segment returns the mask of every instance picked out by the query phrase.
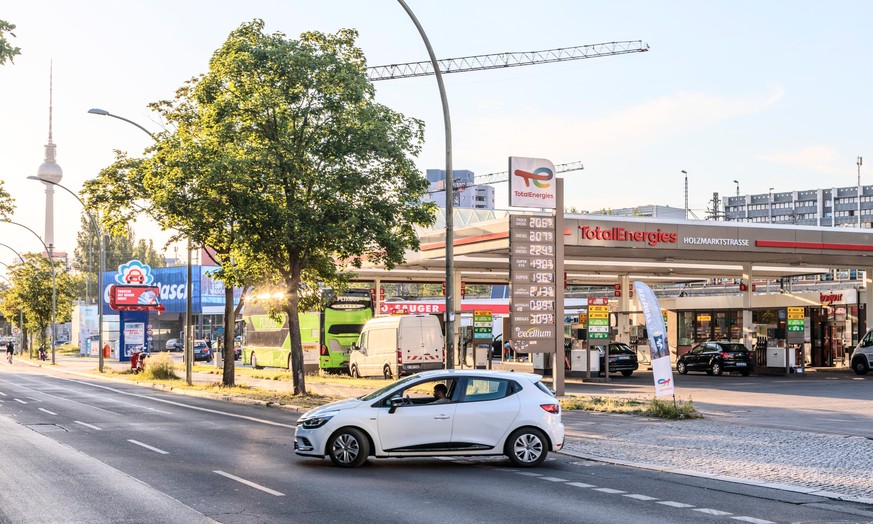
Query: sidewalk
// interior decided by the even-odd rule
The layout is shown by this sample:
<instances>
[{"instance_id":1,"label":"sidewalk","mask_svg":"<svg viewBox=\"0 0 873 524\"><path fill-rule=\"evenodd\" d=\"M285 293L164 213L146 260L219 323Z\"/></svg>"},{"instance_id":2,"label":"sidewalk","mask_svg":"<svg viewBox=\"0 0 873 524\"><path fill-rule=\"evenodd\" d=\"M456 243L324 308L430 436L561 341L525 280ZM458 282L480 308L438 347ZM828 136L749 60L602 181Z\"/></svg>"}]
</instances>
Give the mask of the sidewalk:
<instances>
[{"instance_id":1,"label":"sidewalk","mask_svg":"<svg viewBox=\"0 0 873 524\"><path fill-rule=\"evenodd\" d=\"M566 439L563 453L583 459L741 483L873 505L873 441L860 435L819 433L743 425L739 419L711 417L693 420L673 421L629 415L564 410L563 417L566 428ZM369 393L373 389L312 382L307 382L307 390L311 393L336 397L351 397ZM96 359L59 356L53 369L95 377ZM286 382L251 378L237 375L236 383L276 391L288 391L290 385ZM217 374L194 373L191 378L197 383L209 384L221 380ZM127 364L106 360L104 366L119 371L127 368ZM18 358L17 362L38 366L46 363ZM304 408L283 407L300 411ZM175 393L190 394L174 389Z\"/></svg>"}]
</instances>

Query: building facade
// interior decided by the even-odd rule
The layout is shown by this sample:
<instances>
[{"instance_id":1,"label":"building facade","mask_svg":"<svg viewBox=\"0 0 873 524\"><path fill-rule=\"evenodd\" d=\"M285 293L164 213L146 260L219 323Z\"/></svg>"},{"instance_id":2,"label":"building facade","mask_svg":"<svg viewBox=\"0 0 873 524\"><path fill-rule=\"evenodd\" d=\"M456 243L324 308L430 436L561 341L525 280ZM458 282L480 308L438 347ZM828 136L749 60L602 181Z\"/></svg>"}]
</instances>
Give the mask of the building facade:
<instances>
[{"instance_id":1,"label":"building facade","mask_svg":"<svg viewBox=\"0 0 873 524\"><path fill-rule=\"evenodd\" d=\"M840 188L816 189L723 197L724 213L725 220L729 221L786 224L831 227L873 228L873 186L850 186Z\"/></svg>"}]
</instances>

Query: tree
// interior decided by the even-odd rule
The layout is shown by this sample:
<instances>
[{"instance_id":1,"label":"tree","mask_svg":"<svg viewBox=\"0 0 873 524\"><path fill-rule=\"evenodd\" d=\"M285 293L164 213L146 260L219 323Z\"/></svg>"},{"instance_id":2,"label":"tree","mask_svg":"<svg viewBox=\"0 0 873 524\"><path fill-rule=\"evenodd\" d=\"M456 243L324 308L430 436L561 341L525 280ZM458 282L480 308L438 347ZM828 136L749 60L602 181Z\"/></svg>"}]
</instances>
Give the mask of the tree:
<instances>
[{"instance_id":1,"label":"tree","mask_svg":"<svg viewBox=\"0 0 873 524\"><path fill-rule=\"evenodd\" d=\"M14 64L14 57L20 54L20 48L12 46L7 38L7 34L12 37L17 36L12 32L16 27L16 26L0 19L0 65L4 64L8 61Z\"/></svg>"},{"instance_id":2,"label":"tree","mask_svg":"<svg viewBox=\"0 0 873 524\"><path fill-rule=\"evenodd\" d=\"M415 167L412 158L419 153L423 135L422 124L375 102L373 85L367 80L363 54L355 45L356 31L343 29L333 36L311 31L292 41L281 34L263 34L263 21L257 20L238 27L211 59L208 73L178 89L175 100L151 105L175 129L161 133L146 157L137 159L119 155L114 165L102 172L98 181L86 184L86 191L121 221L134 200L146 200L150 215L166 227L175 227L195 242L215 248L220 269L216 276L227 287L255 282L281 284L287 293L282 308L289 319L295 394L306 394L298 312L320 298L320 287L341 288L351 275L343 268L360 266L362 258L391 267L403 260L405 250L419 246L414 226L434 223L433 203L420 203L428 184Z\"/></svg>"}]
</instances>

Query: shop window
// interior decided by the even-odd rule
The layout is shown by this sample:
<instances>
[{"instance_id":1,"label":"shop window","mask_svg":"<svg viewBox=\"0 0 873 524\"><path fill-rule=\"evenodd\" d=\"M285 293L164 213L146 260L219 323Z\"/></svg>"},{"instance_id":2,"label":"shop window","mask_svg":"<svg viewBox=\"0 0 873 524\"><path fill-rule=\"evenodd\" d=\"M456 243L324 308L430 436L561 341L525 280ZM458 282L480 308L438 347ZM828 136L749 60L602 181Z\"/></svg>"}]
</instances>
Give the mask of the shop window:
<instances>
[{"instance_id":1,"label":"shop window","mask_svg":"<svg viewBox=\"0 0 873 524\"><path fill-rule=\"evenodd\" d=\"M678 332L678 344L681 346L693 345L694 341L693 318L694 312L677 312Z\"/></svg>"}]
</instances>

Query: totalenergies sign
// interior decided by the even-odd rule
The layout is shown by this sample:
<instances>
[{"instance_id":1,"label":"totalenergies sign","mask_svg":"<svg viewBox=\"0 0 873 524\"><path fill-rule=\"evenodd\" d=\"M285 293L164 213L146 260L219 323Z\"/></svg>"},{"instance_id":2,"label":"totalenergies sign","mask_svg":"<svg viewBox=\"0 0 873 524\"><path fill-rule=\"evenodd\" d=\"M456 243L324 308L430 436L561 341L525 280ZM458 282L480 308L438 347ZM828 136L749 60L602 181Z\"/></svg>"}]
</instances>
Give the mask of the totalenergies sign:
<instances>
[{"instance_id":1,"label":"totalenergies sign","mask_svg":"<svg viewBox=\"0 0 873 524\"><path fill-rule=\"evenodd\" d=\"M552 209L556 209L555 168L551 161L544 159L521 157L509 157L509 206L518 207Z\"/></svg>"}]
</instances>

